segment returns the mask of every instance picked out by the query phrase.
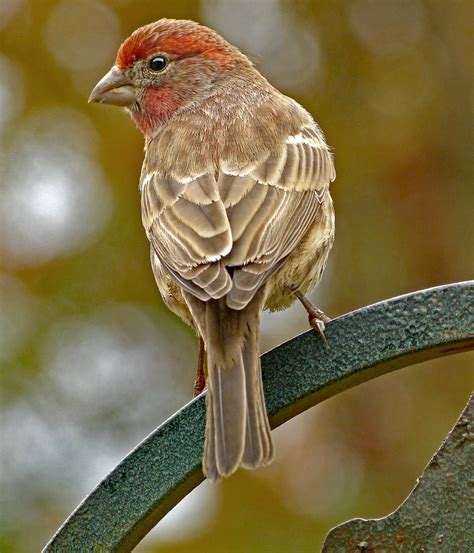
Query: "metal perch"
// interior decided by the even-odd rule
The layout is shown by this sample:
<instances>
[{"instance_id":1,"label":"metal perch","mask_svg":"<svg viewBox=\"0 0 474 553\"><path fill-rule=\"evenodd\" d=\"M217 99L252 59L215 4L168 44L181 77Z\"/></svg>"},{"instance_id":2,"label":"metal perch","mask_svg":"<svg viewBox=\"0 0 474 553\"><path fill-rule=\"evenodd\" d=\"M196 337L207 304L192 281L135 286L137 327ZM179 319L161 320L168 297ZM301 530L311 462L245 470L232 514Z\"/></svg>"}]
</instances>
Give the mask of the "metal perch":
<instances>
[{"instance_id":1,"label":"metal perch","mask_svg":"<svg viewBox=\"0 0 474 553\"><path fill-rule=\"evenodd\" d=\"M326 337L330 346L328 350L314 331L309 331L279 346L262 357L263 376L267 406L273 428L326 399L356 385L397 369L434 358L474 349L474 280L430 289L390 299L355 311L333 320L326 327ZM128 552L183 498L203 480L201 469L204 436L205 402L202 393L160 426L131 452L90 494L69 517L45 547L44 552L87 551Z\"/></svg>"}]
</instances>

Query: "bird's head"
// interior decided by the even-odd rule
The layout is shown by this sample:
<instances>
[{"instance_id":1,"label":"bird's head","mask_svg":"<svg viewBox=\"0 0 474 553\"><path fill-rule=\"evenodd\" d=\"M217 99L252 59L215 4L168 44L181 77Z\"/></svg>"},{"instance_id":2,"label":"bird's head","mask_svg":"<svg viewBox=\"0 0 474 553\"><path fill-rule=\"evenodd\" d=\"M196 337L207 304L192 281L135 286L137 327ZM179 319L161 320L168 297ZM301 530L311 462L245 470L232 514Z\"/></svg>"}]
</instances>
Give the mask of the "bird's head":
<instances>
[{"instance_id":1,"label":"bird's head","mask_svg":"<svg viewBox=\"0 0 474 553\"><path fill-rule=\"evenodd\" d=\"M138 127L147 136L159 127L179 109L189 103L206 96L215 84L238 66L247 66L251 65L247 57L212 30L191 21L162 19L134 31L119 48L114 66L98 83L89 96L89 102L106 103L124 107L129 111Z\"/></svg>"}]
</instances>

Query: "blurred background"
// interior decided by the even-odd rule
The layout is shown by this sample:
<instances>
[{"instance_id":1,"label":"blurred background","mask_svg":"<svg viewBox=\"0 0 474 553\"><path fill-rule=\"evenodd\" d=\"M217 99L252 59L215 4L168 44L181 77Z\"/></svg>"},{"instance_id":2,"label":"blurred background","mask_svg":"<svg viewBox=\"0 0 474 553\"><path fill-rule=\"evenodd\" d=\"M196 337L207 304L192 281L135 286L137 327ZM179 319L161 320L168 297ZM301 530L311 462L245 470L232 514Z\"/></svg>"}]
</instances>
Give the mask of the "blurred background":
<instances>
[{"instance_id":1,"label":"blurred background","mask_svg":"<svg viewBox=\"0 0 474 553\"><path fill-rule=\"evenodd\" d=\"M335 154L338 177L332 188L337 212L337 239L324 279L312 299L332 317L364 305L407 292L473 277L472 83L473 9L472 0L334 0L330 1L222 0L143 2L128 0L2 0L0 7L0 61L1 383L1 552L27 553L39 550L82 498L146 435L192 397L196 349L195 336L162 305L150 268L148 244L141 226L137 186L143 152L142 136L118 108L86 104L89 91L112 64L121 41L135 28L162 17L189 18L213 27L248 53L271 82L304 105L322 126ZM140 552L315 552L331 527L352 517L383 517L400 504L464 406L473 383L473 354L464 354L415 366L370 382L319 405L275 431L277 456L272 466L254 473L242 471L219 486L201 485L155 528L136 550ZM262 351L307 329L307 317L297 305L286 312L262 317Z\"/></svg>"}]
</instances>

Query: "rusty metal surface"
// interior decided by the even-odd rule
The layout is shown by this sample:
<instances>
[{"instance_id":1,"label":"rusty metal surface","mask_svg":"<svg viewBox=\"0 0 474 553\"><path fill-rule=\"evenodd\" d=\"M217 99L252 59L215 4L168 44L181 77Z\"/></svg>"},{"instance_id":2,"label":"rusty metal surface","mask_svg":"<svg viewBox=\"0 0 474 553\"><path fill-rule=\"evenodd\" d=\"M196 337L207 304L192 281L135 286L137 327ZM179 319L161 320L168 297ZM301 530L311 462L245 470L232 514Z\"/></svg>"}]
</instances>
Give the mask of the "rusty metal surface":
<instances>
[{"instance_id":1,"label":"rusty metal surface","mask_svg":"<svg viewBox=\"0 0 474 553\"><path fill-rule=\"evenodd\" d=\"M309 331L285 343L264 355L262 361L266 401L272 427L276 427L306 409L350 387L397 369L436 357L474 349L474 281L438 287L391 299L350 313L328 323L326 333L330 348L326 348L314 331ZM89 552L130 551L166 513L203 480L201 465L204 437L205 403L202 394L161 425L121 462L76 509L44 548L45 552Z\"/></svg>"},{"instance_id":2,"label":"rusty metal surface","mask_svg":"<svg viewBox=\"0 0 474 553\"><path fill-rule=\"evenodd\" d=\"M441 447L432 459L410 495L395 512L382 519L353 519L331 530L326 538L322 552L327 553L413 553L417 552L434 553L467 553L474 552L474 405L474 396L471 397L466 408Z\"/></svg>"}]
</instances>

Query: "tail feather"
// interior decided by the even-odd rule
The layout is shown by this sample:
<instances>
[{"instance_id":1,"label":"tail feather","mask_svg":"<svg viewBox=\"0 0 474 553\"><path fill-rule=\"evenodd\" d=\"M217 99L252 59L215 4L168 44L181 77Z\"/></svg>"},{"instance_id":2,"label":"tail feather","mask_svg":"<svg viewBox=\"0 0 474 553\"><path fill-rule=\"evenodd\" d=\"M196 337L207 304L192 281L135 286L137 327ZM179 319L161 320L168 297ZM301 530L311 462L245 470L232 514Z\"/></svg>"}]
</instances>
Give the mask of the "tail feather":
<instances>
[{"instance_id":1,"label":"tail feather","mask_svg":"<svg viewBox=\"0 0 474 553\"><path fill-rule=\"evenodd\" d=\"M245 370L247 407L245 447L241 465L246 468L253 469L270 463L273 457L273 446L268 418L266 411L261 374L260 361L258 351L258 327L257 332L249 334L244 349L243 361Z\"/></svg>"},{"instance_id":2,"label":"tail feather","mask_svg":"<svg viewBox=\"0 0 474 553\"><path fill-rule=\"evenodd\" d=\"M241 356L233 366L222 369L215 365L209 364L208 387L212 391L208 405L208 420L212 423L214 434L212 441L214 445L214 456L218 474L222 476L226 476L234 472L240 464L244 449L245 423L247 410L245 388L245 376Z\"/></svg>"},{"instance_id":3,"label":"tail feather","mask_svg":"<svg viewBox=\"0 0 474 553\"><path fill-rule=\"evenodd\" d=\"M203 460L203 471L210 481L218 481L220 477L217 466L214 423L214 417L209 417L208 415L206 422L206 436ZM212 393L208 387L206 397L208 406L213 403L211 397Z\"/></svg>"},{"instance_id":4,"label":"tail feather","mask_svg":"<svg viewBox=\"0 0 474 553\"><path fill-rule=\"evenodd\" d=\"M259 317L262 306L262 294L257 294L245 309L239 311L229 308L223 299L204 302L192 297L187 297L188 303L199 330L204 339L207 355L207 377L208 389L206 398L207 404L206 436L203 463L203 471L210 480L215 481L231 474L241 465L247 468L255 468L268 464L273 458L273 448L268 419L265 406L258 347L259 343Z\"/></svg>"}]
</instances>

